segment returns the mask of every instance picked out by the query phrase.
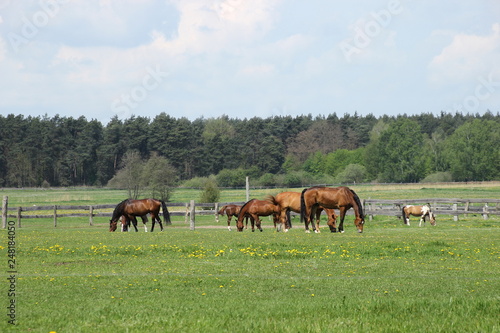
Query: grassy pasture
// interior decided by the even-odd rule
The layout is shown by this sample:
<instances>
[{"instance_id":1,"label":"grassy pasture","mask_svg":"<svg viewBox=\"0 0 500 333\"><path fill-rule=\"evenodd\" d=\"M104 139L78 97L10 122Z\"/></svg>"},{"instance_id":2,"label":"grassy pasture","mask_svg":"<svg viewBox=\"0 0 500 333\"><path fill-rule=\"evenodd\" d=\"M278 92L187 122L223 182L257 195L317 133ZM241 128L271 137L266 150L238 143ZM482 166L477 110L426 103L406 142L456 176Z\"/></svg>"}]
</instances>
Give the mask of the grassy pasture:
<instances>
[{"instance_id":1,"label":"grassy pasture","mask_svg":"<svg viewBox=\"0 0 500 333\"><path fill-rule=\"evenodd\" d=\"M492 216L487 220L472 215L455 222L451 216L440 216L436 227L405 226L395 218L379 216L367 223L363 235L355 233L351 217L347 217L345 234L331 234L323 227L321 234L305 234L297 219L289 233L274 233L268 220L264 219L264 232L231 232L215 225L213 217L197 216L197 231L190 231L180 216L162 233L108 233L105 219L90 227L86 218L60 219L57 228L50 227L51 219L23 220L23 228L16 229L16 330L23 332L289 332L500 332L498 316L500 312L500 217ZM127 193L107 190L76 189L43 191L31 190L8 192L10 205L88 204L118 202ZM362 186L354 188L361 198L414 198L431 197L470 198L477 197L498 198L499 187L431 188L373 188ZM7 231L2 229L0 248L4 260L2 276L7 277ZM6 278L2 278L1 290L3 309L7 314L9 284ZM196 190L177 191L178 202L198 198ZM242 190L223 194L221 201L244 201ZM1 333L13 328L4 314L0 324ZM251 197L275 194L277 190L254 190Z\"/></svg>"}]
</instances>

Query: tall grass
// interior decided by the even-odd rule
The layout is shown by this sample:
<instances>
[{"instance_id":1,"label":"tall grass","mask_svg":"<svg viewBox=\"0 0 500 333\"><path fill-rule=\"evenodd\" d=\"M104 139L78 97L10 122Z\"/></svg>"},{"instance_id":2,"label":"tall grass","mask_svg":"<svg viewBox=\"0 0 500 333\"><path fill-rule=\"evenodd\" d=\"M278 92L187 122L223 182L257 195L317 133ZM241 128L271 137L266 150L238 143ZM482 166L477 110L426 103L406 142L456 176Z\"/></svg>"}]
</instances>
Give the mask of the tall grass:
<instances>
[{"instance_id":1,"label":"tall grass","mask_svg":"<svg viewBox=\"0 0 500 333\"><path fill-rule=\"evenodd\" d=\"M476 218L455 222L450 219L440 221L437 227L407 227L395 218L378 218L366 225L364 234L357 234L350 219L343 234L305 234L299 225L288 233L276 233L269 226L261 233L237 232L211 228L190 231L186 228L168 227L164 233L110 233L99 227L57 228L30 227L17 230L17 249L18 275L17 292L18 330L34 332L251 332L430 332L499 332L500 328L498 320L500 280L498 273L500 266L499 219L484 220ZM0 323L0 331L6 331L9 327L6 317ZM0 251L7 259L7 248L3 245Z\"/></svg>"}]
</instances>

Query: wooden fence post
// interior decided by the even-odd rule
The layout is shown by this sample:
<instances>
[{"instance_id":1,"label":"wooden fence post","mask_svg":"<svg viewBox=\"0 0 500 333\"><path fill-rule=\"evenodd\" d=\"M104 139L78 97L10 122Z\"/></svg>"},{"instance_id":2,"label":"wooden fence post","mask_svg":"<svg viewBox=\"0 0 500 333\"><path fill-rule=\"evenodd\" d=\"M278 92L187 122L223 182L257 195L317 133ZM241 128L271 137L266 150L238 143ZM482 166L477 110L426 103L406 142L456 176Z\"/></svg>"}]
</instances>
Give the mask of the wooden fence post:
<instances>
[{"instance_id":1,"label":"wooden fence post","mask_svg":"<svg viewBox=\"0 0 500 333\"><path fill-rule=\"evenodd\" d=\"M247 175L246 180L246 202L248 202L250 197L249 182L249 178Z\"/></svg>"},{"instance_id":2,"label":"wooden fence post","mask_svg":"<svg viewBox=\"0 0 500 333\"><path fill-rule=\"evenodd\" d=\"M22 207L18 207L17 214L17 219L18 227L21 228L21 217Z\"/></svg>"},{"instance_id":3,"label":"wooden fence post","mask_svg":"<svg viewBox=\"0 0 500 333\"><path fill-rule=\"evenodd\" d=\"M486 219L484 220L488 219L489 216L488 211L488 205L486 202L483 208L483 219Z\"/></svg>"},{"instance_id":4,"label":"wooden fence post","mask_svg":"<svg viewBox=\"0 0 500 333\"><path fill-rule=\"evenodd\" d=\"M195 230L195 204L194 200L191 200L190 203L190 230Z\"/></svg>"},{"instance_id":5,"label":"wooden fence post","mask_svg":"<svg viewBox=\"0 0 500 333\"><path fill-rule=\"evenodd\" d=\"M455 202L453 205L453 211L457 211L456 212L453 216L453 219L455 222L458 221L458 206Z\"/></svg>"},{"instance_id":6,"label":"wooden fence post","mask_svg":"<svg viewBox=\"0 0 500 333\"><path fill-rule=\"evenodd\" d=\"M92 226L93 226L93 206L91 206L93 205L89 206L89 225Z\"/></svg>"},{"instance_id":7,"label":"wooden fence post","mask_svg":"<svg viewBox=\"0 0 500 333\"><path fill-rule=\"evenodd\" d=\"M219 203L215 203L214 208L214 213L216 222L218 223L220 222L219 217L218 210L219 212Z\"/></svg>"},{"instance_id":8,"label":"wooden fence post","mask_svg":"<svg viewBox=\"0 0 500 333\"><path fill-rule=\"evenodd\" d=\"M186 210L185 217L185 222L187 225L188 221L188 220L190 212L189 203L186 203L185 206Z\"/></svg>"},{"instance_id":9,"label":"wooden fence post","mask_svg":"<svg viewBox=\"0 0 500 333\"><path fill-rule=\"evenodd\" d=\"M7 226L7 220L8 202L8 196L4 196L3 198L2 209L2 227L4 230Z\"/></svg>"},{"instance_id":10,"label":"wooden fence post","mask_svg":"<svg viewBox=\"0 0 500 333\"><path fill-rule=\"evenodd\" d=\"M58 206L54 205L54 227L57 227L57 207Z\"/></svg>"}]
</instances>

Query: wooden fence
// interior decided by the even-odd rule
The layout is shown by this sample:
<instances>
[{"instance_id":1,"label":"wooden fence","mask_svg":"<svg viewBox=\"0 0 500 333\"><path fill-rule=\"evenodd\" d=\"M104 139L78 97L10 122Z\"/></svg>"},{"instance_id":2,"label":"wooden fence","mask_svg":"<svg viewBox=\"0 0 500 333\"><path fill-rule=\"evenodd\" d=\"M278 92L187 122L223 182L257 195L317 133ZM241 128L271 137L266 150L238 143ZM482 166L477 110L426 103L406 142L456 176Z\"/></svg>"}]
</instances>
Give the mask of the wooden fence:
<instances>
[{"instance_id":1,"label":"wooden fence","mask_svg":"<svg viewBox=\"0 0 500 333\"><path fill-rule=\"evenodd\" d=\"M368 199L363 201L365 214L371 218L376 215L397 216L402 216L402 206L411 204L416 205L430 204L431 208L435 215L452 215L455 221L458 221L460 215L481 215L486 219L491 215L500 215L500 199L462 199L454 198L450 199L444 198L424 198L422 199L381 200L375 199Z\"/></svg>"},{"instance_id":2,"label":"wooden fence","mask_svg":"<svg viewBox=\"0 0 500 333\"><path fill-rule=\"evenodd\" d=\"M381 200L379 199L367 199L362 201L365 215L371 220L374 216L380 215L389 216L401 216L401 212L402 206L409 204L430 204L433 212L437 215L452 215L456 222L461 214L465 216L470 214L477 215L482 215L485 220L491 215L500 215L500 199L461 199L425 198L423 199ZM18 227L22 226L21 219L40 218L49 218L53 219L54 227L57 227L58 218L67 217L89 217L89 225L93 225L94 221L94 217L111 217L114 208L117 204L97 205L73 206L57 206L8 207L8 198L4 196L2 207L2 227L6 229L7 219L12 218L16 218ZM184 216L185 222L189 224L191 230L195 230L195 215L213 215L216 222L219 222L218 208L228 204L238 204L242 205L245 202L215 203L196 203L193 199L188 203L167 203L167 207L182 207L185 209L177 210L169 210L171 216ZM23 214L23 212L35 212L44 210L44 214ZM352 209L348 211L349 216L353 214ZM63 213L66 211L79 211L81 213L69 212ZM48 210L51 214L46 214ZM13 211L13 215L8 213ZM109 210L104 212L100 210Z\"/></svg>"}]
</instances>

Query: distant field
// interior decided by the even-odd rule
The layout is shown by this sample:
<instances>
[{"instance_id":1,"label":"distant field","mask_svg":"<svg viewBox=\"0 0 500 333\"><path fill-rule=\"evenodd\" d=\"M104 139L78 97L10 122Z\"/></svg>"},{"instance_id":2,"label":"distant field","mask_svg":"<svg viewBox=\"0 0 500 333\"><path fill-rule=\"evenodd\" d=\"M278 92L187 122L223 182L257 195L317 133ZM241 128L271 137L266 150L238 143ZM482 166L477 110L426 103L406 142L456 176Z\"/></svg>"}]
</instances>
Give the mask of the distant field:
<instances>
[{"instance_id":1,"label":"distant field","mask_svg":"<svg viewBox=\"0 0 500 333\"><path fill-rule=\"evenodd\" d=\"M500 198L500 182L478 182L476 183L412 184L399 184L375 185L365 184L348 186L354 189L361 199L390 199L405 198L409 199L426 197L443 198ZM109 204L117 203L127 198L127 190L114 190L88 187L90 188L23 189L0 189L0 196L9 196L9 203L10 207L38 205L76 205ZM175 190L171 202L188 202L192 200L199 201L201 190L180 188ZM246 196L245 189L222 189L219 202L245 201ZM306 187L296 188L250 189L250 198L262 198L269 194L273 195L283 191L300 191ZM142 197L149 197L145 193Z\"/></svg>"}]
</instances>

